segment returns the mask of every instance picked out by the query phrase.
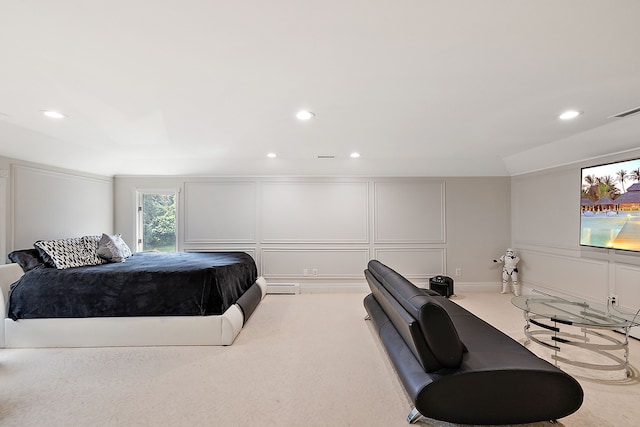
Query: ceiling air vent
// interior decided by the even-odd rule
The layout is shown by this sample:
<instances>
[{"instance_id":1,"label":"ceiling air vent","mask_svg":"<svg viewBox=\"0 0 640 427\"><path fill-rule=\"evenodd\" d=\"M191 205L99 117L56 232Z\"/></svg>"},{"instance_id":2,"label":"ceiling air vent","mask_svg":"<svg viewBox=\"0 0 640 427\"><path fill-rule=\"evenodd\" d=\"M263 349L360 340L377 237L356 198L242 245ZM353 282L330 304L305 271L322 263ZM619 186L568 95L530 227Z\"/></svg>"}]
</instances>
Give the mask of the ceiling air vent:
<instances>
[{"instance_id":1,"label":"ceiling air vent","mask_svg":"<svg viewBox=\"0 0 640 427\"><path fill-rule=\"evenodd\" d=\"M611 118L624 118L635 114L640 113L640 107L637 107L630 110L616 114L612 116L609 117Z\"/></svg>"},{"instance_id":2,"label":"ceiling air vent","mask_svg":"<svg viewBox=\"0 0 640 427\"><path fill-rule=\"evenodd\" d=\"M333 159L336 157L333 155L318 155L317 158L320 159Z\"/></svg>"}]
</instances>

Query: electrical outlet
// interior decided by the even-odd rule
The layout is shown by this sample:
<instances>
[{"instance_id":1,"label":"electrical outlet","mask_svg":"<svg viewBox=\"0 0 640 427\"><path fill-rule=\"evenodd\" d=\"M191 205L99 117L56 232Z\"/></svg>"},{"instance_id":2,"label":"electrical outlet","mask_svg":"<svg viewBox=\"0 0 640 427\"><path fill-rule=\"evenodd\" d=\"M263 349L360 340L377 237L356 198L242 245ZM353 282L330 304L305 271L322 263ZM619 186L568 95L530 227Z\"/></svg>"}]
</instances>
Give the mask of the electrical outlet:
<instances>
[{"instance_id":1,"label":"electrical outlet","mask_svg":"<svg viewBox=\"0 0 640 427\"><path fill-rule=\"evenodd\" d=\"M318 270L316 269L312 269L312 276L317 276L318 274Z\"/></svg>"},{"instance_id":2,"label":"electrical outlet","mask_svg":"<svg viewBox=\"0 0 640 427\"><path fill-rule=\"evenodd\" d=\"M609 296L609 300L611 304L612 305L617 305L618 300L617 299L617 295L611 295Z\"/></svg>"},{"instance_id":3,"label":"electrical outlet","mask_svg":"<svg viewBox=\"0 0 640 427\"><path fill-rule=\"evenodd\" d=\"M307 268L306 268L304 269L303 270L303 276L306 277L309 275L309 272Z\"/></svg>"},{"instance_id":4,"label":"electrical outlet","mask_svg":"<svg viewBox=\"0 0 640 427\"><path fill-rule=\"evenodd\" d=\"M461 274L461 268L456 268L455 270L455 274L456 276L460 276Z\"/></svg>"}]
</instances>

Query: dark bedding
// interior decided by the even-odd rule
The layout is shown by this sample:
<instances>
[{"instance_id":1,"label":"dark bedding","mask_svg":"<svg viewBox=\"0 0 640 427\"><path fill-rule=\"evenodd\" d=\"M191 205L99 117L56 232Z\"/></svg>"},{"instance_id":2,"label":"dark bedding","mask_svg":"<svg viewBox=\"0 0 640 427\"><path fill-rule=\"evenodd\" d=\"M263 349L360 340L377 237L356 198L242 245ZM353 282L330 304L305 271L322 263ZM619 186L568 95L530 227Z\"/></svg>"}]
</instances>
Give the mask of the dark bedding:
<instances>
[{"instance_id":1,"label":"dark bedding","mask_svg":"<svg viewBox=\"0 0 640 427\"><path fill-rule=\"evenodd\" d=\"M239 252L221 253L177 252L173 253L136 253L125 262L72 268L61 270L54 268L39 268L26 272L20 280L11 285L7 309L8 317L14 319L100 317L221 315L257 280L257 270L255 262L248 254Z\"/></svg>"}]
</instances>

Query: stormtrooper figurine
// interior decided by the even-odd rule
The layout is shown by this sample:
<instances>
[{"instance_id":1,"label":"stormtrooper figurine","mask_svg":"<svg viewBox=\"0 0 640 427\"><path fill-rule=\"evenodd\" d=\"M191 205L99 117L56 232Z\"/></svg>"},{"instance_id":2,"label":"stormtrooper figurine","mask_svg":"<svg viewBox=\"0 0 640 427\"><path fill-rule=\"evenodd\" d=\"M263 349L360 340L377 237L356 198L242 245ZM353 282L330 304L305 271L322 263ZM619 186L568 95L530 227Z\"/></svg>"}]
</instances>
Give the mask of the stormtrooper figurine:
<instances>
[{"instance_id":1,"label":"stormtrooper figurine","mask_svg":"<svg viewBox=\"0 0 640 427\"><path fill-rule=\"evenodd\" d=\"M516 296L520 295L520 286L518 283L518 270L517 265L520 259L511 248L508 248L505 253L498 259L494 259L493 262L499 263L503 263L502 282L502 289L501 293L504 294L508 292L508 283L510 277L511 279L514 293Z\"/></svg>"}]
</instances>

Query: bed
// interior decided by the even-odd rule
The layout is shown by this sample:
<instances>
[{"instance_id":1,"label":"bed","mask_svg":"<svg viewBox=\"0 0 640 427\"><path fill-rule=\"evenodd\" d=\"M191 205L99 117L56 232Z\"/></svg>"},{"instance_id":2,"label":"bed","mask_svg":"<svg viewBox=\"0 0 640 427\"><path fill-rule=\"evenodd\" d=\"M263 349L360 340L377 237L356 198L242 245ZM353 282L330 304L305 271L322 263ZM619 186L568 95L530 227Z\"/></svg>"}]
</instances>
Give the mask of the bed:
<instances>
[{"instance_id":1,"label":"bed","mask_svg":"<svg viewBox=\"0 0 640 427\"><path fill-rule=\"evenodd\" d=\"M173 253L137 253L127 257L126 262L112 262L68 268L38 265L25 271L18 263L0 265L0 314L4 324L0 331L0 344L7 348L40 347L164 346L173 345L230 345L233 341L266 293L266 282L258 275L254 260L244 252L177 252Z\"/></svg>"}]
</instances>

